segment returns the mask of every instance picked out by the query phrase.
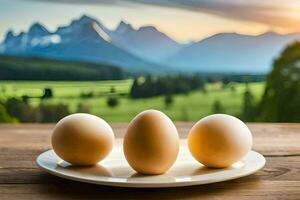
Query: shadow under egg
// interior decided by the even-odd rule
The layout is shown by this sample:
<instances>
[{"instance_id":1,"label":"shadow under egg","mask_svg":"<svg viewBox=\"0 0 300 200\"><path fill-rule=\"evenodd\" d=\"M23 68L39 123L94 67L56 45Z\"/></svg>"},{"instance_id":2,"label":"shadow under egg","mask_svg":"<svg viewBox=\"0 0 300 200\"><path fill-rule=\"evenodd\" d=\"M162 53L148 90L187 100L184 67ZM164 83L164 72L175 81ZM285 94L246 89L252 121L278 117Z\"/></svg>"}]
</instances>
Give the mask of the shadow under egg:
<instances>
[{"instance_id":1,"label":"shadow under egg","mask_svg":"<svg viewBox=\"0 0 300 200\"><path fill-rule=\"evenodd\" d=\"M244 167L245 165L246 164L242 161L239 161L235 163L228 167L222 168L218 168L212 167L202 166L193 171L191 175L199 175L215 173L227 170L234 169L239 169Z\"/></svg>"},{"instance_id":2,"label":"shadow under egg","mask_svg":"<svg viewBox=\"0 0 300 200\"><path fill-rule=\"evenodd\" d=\"M113 175L111 171L107 168L99 164L87 166L83 166L73 165L69 163L62 160L59 160L56 165L55 170L63 172L73 173L80 174L87 176L97 176L108 177L112 177Z\"/></svg>"},{"instance_id":3,"label":"shadow under egg","mask_svg":"<svg viewBox=\"0 0 300 200\"><path fill-rule=\"evenodd\" d=\"M136 173L132 174L129 178L131 180L140 180L153 181L157 183L161 183L166 182L164 183L170 182L174 182L175 180L175 178L167 173L164 173L155 175L147 174Z\"/></svg>"},{"instance_id":4,"label":"shadow under egg","mask_svg":"<svg viewBox=\"0 0 300 200\"><path fill-rule=\"evenodd\" d=\"M191 175L195 176L198 175L208 174L215 173L221 171L225 170L223 169L225 168L211 168L204 166L202 166L198 168L191 173Z\"/></svg>"},{"instance_id":5,"label":"shadow under egg","mask_svg":"<svg viewBox=\"0 0 300 200\"><path fill-rule=\"evenodd\" d=\"M153 177L163 175L161 174L153 175L149 174L145 174L136 172L136 173L133 174L129 177L132 178L142 178Z\"/></svg>"}]
</instances>

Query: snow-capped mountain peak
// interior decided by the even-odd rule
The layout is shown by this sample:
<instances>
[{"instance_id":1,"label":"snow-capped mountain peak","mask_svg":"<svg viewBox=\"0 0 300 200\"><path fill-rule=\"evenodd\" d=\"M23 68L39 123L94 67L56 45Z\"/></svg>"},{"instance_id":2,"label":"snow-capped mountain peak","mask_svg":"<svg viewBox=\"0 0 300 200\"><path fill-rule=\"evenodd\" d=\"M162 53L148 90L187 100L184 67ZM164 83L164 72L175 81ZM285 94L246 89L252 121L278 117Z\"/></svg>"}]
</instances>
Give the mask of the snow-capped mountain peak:
<instances>
[{"instance_id":1,"label":"snow-capped mountain peak","mask_svg":"<svg viewBox=\"0 0 300 200\"><path fill-rule=\"evenodd\" d=\"M99 26L96 22L93 22L92 25L94 30L98 33L99 37L100 37L106 41L109 42L111 42L112 39L111 38L106 32L107 31L103 30L103 28Z\"/></svg>"},{"instance_id":2,"label":"snow-capped mountain peak","mask_svg":"<svg viewBox=\"0 0 300 200\"><path fill-rule=\"evenodd\" d=\"M55 33L61 36L62 40L62 42L68 42L73 38L81 39L86 38L97 40L101 40L110 41L110 38L108 34L107 35L108 29L97 20L93 18L86 15L84 15L78 19L72 21L69 25L65 26L58 27L57 31Z\"/></svg>"}]
</instances>

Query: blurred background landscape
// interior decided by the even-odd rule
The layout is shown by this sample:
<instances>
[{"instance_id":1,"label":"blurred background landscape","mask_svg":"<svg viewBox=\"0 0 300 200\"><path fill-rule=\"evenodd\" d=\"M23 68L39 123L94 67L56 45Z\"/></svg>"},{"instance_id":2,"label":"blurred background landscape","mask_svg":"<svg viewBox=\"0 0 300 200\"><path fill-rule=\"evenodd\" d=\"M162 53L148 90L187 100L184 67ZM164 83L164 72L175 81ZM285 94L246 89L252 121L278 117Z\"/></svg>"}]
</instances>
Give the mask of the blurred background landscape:
<instances>
[{"instance_id":1,"label":"blurred background landscape","mask_svg":"<svg viewBox=\"0 0 300 200\"><path fill-rule=\"evenodd\" d=\"M300 42L300 3L295 0L281 1L273 0L244 2L239 0L224 1L220 0L174 1L160 0L156 1L140 0L84 1L4 0L0 0L0 41L0 122L11 123L34 122L41 123L56 122L61 118L71 113L80 112L95 114L110 122L127 122L144 109L157 109L166 113L174 121L196 121L207 115L215 113L224 113L236 116L248 122L300 122Z\"/></svg>"}]
</instances>

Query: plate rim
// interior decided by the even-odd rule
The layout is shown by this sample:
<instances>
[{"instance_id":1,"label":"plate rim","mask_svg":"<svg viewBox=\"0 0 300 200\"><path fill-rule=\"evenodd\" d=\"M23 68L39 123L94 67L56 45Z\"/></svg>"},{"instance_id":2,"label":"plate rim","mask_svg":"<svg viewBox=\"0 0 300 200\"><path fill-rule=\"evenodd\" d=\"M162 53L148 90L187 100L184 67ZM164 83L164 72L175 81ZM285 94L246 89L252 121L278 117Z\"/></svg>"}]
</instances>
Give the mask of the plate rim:
<instances>
[{"instance_id":1,"label":"plate rim","mask_svg":"<svg viewBox=\"0 0 300 200\"><path fill-rule=\"evenodd\" d=\"M166 183L154 183L148 182L150 183L141 182L137 183L131 182L123 182L109 181L101 180L87 179L79 177L75 177L71 175L64 174L42 164L41 159L45 154L51 152L55 153L53 149L49 149L39 154L36 160L38 167L52 175L62 178L74 181L86 183L99 185L106 186L120 187L131 188L163 188L182 187L208 184L222 182L240 178L243 177L253 174L260 170L265 166L266 162L266 160L264 156L258 152L251 150L247 153L253 153L257 155L262 161L261 165L254 169L246 172L242 174L236 176L226 177L221 179L215 178L217 179L206 179L206 181L200 179L187 181L183 181L175 182L177 181ZM195 162L197 162L196 159Z\"/></svg>"}]
</instances>

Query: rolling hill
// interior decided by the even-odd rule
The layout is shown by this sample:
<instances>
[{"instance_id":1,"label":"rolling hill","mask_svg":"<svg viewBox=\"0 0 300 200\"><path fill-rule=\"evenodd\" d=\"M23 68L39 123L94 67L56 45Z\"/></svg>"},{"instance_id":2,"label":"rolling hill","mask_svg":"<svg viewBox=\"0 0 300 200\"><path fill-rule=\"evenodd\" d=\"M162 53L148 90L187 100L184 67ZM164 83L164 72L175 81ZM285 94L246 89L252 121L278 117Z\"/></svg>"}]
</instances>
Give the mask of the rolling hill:
<instances>
[{"instance_id":1,"label":"rolling hill","mask_svg":"<svg viewBox=\"0 0 300 200\"><path fill-rule=\"evenodd\" d=\"M300 39L300 33L288 34L284 35L273 32L268 32L263 34L255 36L245 35L234 33L223 33L217 34L205 39L187 46L168 58L165 62L178 69L183 69L189 71L209 72L214 73L218 72L235 73L265 74L269 71L272 65L273 60L278 56L283 48L289 43Z\"/></svg>"},{"instance_id":2,"label":"rolling hill","mask_svg":"<svg viewBox=\"0 0 300 200\"><path fill-rule=\"evenodd\" d=\"M0 80L118 80L126 78L127 74L125 71L117 67L108 65L89 63L69 61L61 61L42 58L25 58L6 56L0 56Z\"/></svg>"}]
</instances>

